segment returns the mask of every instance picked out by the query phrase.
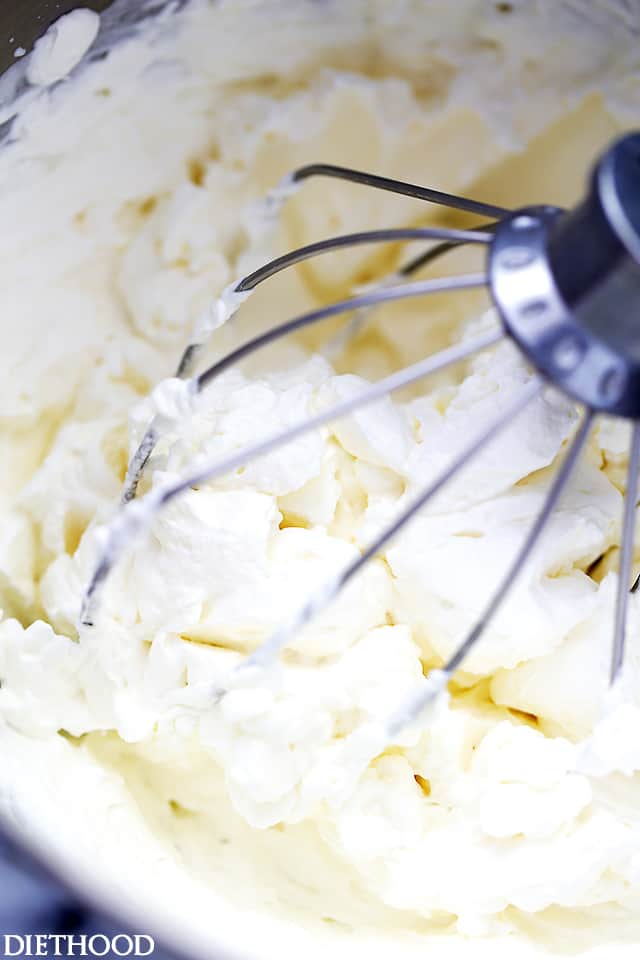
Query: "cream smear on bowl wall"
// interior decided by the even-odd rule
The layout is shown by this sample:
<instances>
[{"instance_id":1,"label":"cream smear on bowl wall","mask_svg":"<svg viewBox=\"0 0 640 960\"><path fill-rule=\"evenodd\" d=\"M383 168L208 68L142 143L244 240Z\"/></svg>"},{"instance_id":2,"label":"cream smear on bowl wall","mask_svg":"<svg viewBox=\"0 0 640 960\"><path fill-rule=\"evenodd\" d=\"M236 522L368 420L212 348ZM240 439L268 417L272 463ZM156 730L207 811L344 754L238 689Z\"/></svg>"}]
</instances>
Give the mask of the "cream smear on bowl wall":
<instances>
[{"instance_id":1,"label":"cream smear on bowl wall","mask_svg":"<svg viewBox=\"0 0 640 960\"><path fill-rule=\"evenodd\" d=\"M95 560L99 530L117 507L127 462L155 408L149 391L171 372L198 319L233 279L278 253L323 237L363 229L443 222L441 212L414 201L330 181L308 183L285 204L279 223L264 218L260 200L287 172L313 160L338 163L514 206L532 202L572 204L599 148L636 122L640 103L640 11L626 3L518 2L194 0L92 62L77 64L98 34L99 17L81 9L60 20L25 61L18 109L0 153L0 261L3 337L0 521L0 803L5 820L40 844L76 882L188 949L248 958L282 955L459 956L635 955L640 941L640 712L640 593L632 596L624 703L613 711L605 698L628 428L610 421L598 427L566 499L505 607L428 723L400 733L391 748L354 761L348 745L354 732L414 689L425 670L442 663L503 573L537 511L578 414L570 402L549 392L396 540L290 648L275 675L259 677L214 705L209 691L292 610L292 603L345 564L531 376L512 345L503 344L456 371L298 441L232 475L198 486L164 512L124 558L106 587L96 626L77 632L80 599ZM322 348L337 326L271 350L257 363L227 372L163 438L148 468L143 491L180 475L195 454L227 454L492 321L480 294L459 294L379 309L340 359L328 360ZM271 280L213 336L207 356L216 357L254 333L390 273L407 254L396 247L331 254ZM461 250L441 268L455 273L477 257Z\"/></svg>"}]
</instances>

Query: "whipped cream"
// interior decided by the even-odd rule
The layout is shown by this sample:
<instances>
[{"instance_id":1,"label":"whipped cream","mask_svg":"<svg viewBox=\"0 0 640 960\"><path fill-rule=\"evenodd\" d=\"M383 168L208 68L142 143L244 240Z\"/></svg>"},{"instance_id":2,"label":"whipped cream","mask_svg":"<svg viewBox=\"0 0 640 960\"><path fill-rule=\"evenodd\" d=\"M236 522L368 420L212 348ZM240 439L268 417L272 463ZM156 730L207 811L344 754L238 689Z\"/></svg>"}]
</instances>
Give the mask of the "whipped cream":
<instances>
[{"instance_id":1,"label":"whipped cream","mask_svg":"<svg viewBox=\"0 0 640 960\"><path fill-rule=\"evenodd\" d=\"M48 86L67 77L72 70L81 60L96 38L100 23L99 15L92 10L81 8L59 18L52 26L36 43L29 61L26 75L29 82L37 86Z\"/></svg>"},{"instance_id":2,"label":"whipped cream","mask_svg":"<svg viewBox=\"0 0 640 960\"><path fill-rule=\"evenodd\" d=\"M636 24L624 5L565 3L530 5L407 3L194 3L59 83L95 38L98 18L84 10L63 19L19 65L33 85L0 156L0 268L6 300L1 400L0 653L0 810L25 832L52 847L73 874L102 867L93 881L201 949L230 948L259 959L275 944L316 955L415 955L435 943L440 955L542 956L570 937L591 953L633 954L640 939L640 755L632 738L640 705L640 594L630 598L628 657L620 703L606 695L629 428L611 420L600 424L545 535L482 641L421 723L394 726L391 745L381 724L402 704L420 697L480 613L538 512L579 418L573 403L548 388L301 632L269 670L237 668L313 591L342 571L530 382L531 374L510 342L485 351L456 369L317 430L222 477L195 485L142 528L104 587L95 626L77 629L81 598L121 494L127 464L151 423L161 426L132 517L200 458L223 458L361 391L369 381L496 323L482 294L470 291L380 307L332 364L320 353L339 328L328 323L224 373L193 398L193 381L173 377L181 354L190 343L201 345L203 366L268 327L394 274L407 255L394 248L360 248L306 262L267 281L250 299L233 291L238 277L285 250L340 232L434 222L439 212L416 201L326 179L292 185L290 170L320 159L512 204L540 201L570 203L594 153L629 122L640 101ZM450 270L481 269L478 250L452 254Z\"/></svg>"}]
</instances>

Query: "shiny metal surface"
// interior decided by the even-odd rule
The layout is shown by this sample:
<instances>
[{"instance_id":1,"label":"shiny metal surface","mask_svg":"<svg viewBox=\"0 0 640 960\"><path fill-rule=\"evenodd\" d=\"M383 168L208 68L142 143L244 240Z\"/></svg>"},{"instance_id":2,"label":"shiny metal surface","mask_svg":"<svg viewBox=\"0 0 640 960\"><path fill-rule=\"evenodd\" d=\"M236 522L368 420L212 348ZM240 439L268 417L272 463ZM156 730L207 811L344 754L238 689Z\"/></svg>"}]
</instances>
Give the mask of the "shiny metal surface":
<instances>
[{"instance_id":1,"label":"shiny metal surface","mask_svg":"<svg viewBox=\"0 0 640 960\"><path fill-rule=\"evenodd\" d=\"M489 259L489 284L506 329L532 363L550 381L587 406L603 413L635 419L640 417L640 157L640 134L632 133L615 142L598 162L584 200L568 214L551 207L531 207L513 213L498 225Z\"/></svg>"}]
</instances>

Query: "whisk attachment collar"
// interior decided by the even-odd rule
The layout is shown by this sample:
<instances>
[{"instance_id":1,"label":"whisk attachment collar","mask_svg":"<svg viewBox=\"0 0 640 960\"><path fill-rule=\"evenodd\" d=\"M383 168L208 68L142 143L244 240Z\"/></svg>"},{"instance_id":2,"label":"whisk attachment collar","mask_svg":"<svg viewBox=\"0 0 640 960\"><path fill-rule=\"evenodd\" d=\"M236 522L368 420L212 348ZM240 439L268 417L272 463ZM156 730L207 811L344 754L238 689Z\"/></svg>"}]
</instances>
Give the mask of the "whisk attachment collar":
<instances>
[{"instance_id":1,"label":"whisk attachment collar","mask_svg":"<svg viewBox=\"0 0 640 960\"><path fill-rule=\"evenodd\" d=\"M507 332L513 337L533 365L557 386L595 411L635 419L640 418L640 185L640 134L632 134L615 143L603 156L592 175L590 188L583 202L568 213L552 207L528 207L510 214L497 226L488 264L490 288Z\"/></svg>"}]
</instances>

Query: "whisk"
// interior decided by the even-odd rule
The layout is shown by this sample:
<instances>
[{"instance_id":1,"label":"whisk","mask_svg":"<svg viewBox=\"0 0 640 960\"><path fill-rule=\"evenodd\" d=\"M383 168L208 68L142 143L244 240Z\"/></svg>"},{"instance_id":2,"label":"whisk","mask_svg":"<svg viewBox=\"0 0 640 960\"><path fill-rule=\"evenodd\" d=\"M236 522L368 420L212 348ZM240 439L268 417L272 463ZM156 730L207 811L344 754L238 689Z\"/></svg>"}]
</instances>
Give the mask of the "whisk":
<instances>
[{"instance_id":1,"label":"whisk","mask_svg":"<svg viewBox=\"0 0 640 960\"><path fill-rule=\"evenodd\" d=\"M353 562L318 589L235 669L266 669L300 629L323 610L358 572L477 454L520 415L549 382L582 406L584 414L539 512L511 564L476 622L442 667L431 671L415 696L399 705L383 727L388 738L415 719L435 699L484 633L536 545L574 470L598 413L631 420L631 446L623 512L618 584L609 678L613 686L624 665L627 612L633 563L635 514L639 490L640 456L640 132L634 132L613 143L599 158L583 201L570 211L547 205L510 209L326 163L305 166L284 179L263 202L266 213L275 218L290 195L312 177L330 177L415 198L485 218L475 229L416 228L364 231L320 241L278 257L228 287L212 307L178 364L176 377L182 381L187 402L223 372L274 341L332 317L355 310L355 324L362 323L363 313L379 304L441 292L487 287L502 329L483 332L372 383L361 392L221 460L196 463L187 477L135 499L139 482L162 429L158 417L150 424L127 470L121 507L103 533L100 555L82 601L81 625L92 626L97 615L100 589L125 548L165 505L192 487L235 470L282 445L488 348L507 336L515 342L537 373L517 397L451 462ZM250 339L198 375L190 376L199 351L215 328L234 314L251 291L277 273L308 258L355 245L419 240L438 242L376 287L299 316ZM403 283L415 271L464 243L486 246L486 272Z\"/></svg>"}]
</instances>

